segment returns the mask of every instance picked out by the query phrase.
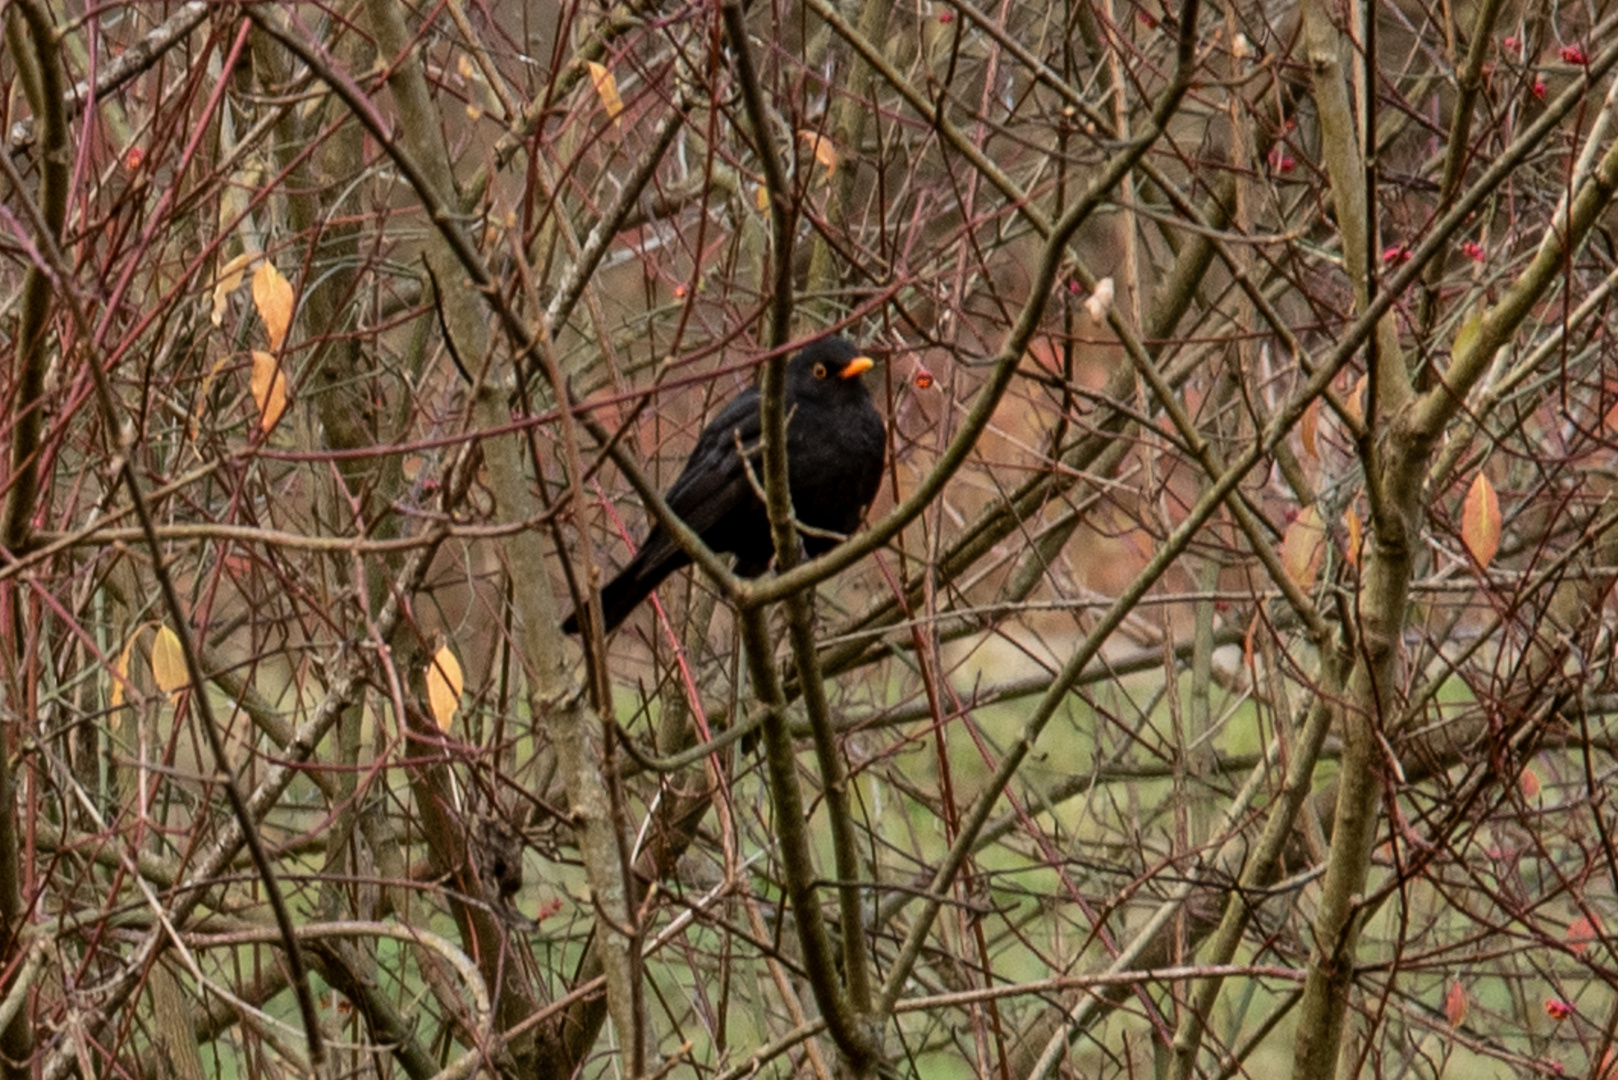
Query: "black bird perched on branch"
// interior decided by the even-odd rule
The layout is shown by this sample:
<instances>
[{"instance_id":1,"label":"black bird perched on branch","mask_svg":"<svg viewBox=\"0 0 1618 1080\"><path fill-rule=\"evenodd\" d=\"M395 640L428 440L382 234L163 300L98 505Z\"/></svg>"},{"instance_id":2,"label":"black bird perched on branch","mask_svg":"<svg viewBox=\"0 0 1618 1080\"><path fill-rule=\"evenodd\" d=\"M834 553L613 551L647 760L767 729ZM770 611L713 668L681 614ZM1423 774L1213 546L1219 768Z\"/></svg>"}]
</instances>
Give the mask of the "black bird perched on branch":
<instances>
[{"instance_id":1,"label":"black bird perched on branch","mask_svg":"<svg viewBox=\"0 0 1618 1080\"><path fill-rule=\"evenodd\" d=\"M873 363L846 339L833 335L806 346L787 365L785 395L790 493L805 552L812 557L829 550L854 529L879 488L885 456L885 425L860 377ZM735 573L748 579L762 574L775 554L765 505L759 493L762 486L760 394L755 386L729 401L702 433L681 474L664 497L668 505L713 551L736 555ZM662 525L656 523L631 562L601 591L605 632L611 632L663 579L692 560ZM578 633L580 617L576 611L563 624L564 632Z\"/></svg>"}]
</instances>

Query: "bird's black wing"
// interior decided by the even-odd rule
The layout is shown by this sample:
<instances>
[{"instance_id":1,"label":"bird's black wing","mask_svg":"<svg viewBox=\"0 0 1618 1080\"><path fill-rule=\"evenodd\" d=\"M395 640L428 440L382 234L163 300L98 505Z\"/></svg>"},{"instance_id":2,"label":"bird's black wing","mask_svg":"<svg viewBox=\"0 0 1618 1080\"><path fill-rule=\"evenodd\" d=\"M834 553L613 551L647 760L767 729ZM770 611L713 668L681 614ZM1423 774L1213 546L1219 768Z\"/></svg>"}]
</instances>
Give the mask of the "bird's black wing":
<instances>
[{"instance_id":1,"label":"bird's black wing","mask_svg":"<svg viewBox=\"0 0 1618 1080\"><path fill-rule=\"evenodd\" d=\"M752 486L737 445L748 451L757 472L758 455L756 449L761 431L758 391L754 388L745 391L726 404L703 431L684 468L665 496L666 503L695 532L701 535L716 524L744 498L754 498Z\"/></svg>"},{"instance_id":2,"label":"bird's black wing","mask_svg":"<svg viewBox=\"0 0 1618 1080\"><path fill-rule=\"evenodd\" d=\"M715 529L745 499L755 498L738 450L738 440L749 450L757 444L760 432L757 389L745 391L724 406L704 430L678 478L663 496L670 509L708 544L720 551L733 550L732 538ZM684 551L667 530L656 520L634 558L601 590L605 629L609 633L659 584L674 571L690 562ZM577 612L563 623L564 632L577 632Z\"/></svg>"}]
</instances>

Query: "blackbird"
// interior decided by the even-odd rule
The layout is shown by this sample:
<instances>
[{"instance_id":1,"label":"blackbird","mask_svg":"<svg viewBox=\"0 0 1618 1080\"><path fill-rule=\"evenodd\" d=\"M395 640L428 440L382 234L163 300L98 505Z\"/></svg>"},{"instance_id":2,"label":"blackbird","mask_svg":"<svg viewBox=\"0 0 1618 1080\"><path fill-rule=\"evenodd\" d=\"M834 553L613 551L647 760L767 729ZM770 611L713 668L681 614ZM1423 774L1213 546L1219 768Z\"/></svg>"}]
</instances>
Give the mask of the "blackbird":
<instances>
[{"instance_id":1,"label":"blackbird","mask_svg":"<svg viewBox=\"0 0 1618 1080\"><path fill-rule=\"evenodd\" d=\"M810 530L800 533L805 552L811 557L825 552L857 527L863 512L878 491L885 457L885 426L860 376L874 365L849 340L834 335L809 344L787 363L785 395L790 492L796 521ZM760 393L752 387L728 402L703 432L679 477L665 495L666 503L713 551L736 555L735 574L749 579L765 572L775 552L766 510L754 483L762 484ZM601 590L605 632L611 632L663 579L692 560L661 524L655 524L632 561ZM563 623L564 632L578 633L579 617L576 611ZM745 468L739 446L745 449L749 465Z\"/></svg>"}]
</instances>

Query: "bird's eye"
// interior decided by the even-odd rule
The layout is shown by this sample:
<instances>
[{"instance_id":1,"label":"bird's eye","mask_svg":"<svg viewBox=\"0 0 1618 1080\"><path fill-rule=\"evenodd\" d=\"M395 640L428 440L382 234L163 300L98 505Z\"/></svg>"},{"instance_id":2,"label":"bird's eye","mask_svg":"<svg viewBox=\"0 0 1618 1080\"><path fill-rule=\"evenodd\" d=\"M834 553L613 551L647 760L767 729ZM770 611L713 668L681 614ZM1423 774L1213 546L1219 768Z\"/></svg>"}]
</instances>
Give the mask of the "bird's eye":
<instances>
[{"instance_id":1,"label":"bird's eye","mask_svg":"<svg viewBox=\"0 0 1618 1080\"><path fill-rule=\"evenodd\" d=\"M827 367L822 363L816 363L812 369L814 377L818 379L824 379L827 375Z\"/></svg>"}]
</instances>

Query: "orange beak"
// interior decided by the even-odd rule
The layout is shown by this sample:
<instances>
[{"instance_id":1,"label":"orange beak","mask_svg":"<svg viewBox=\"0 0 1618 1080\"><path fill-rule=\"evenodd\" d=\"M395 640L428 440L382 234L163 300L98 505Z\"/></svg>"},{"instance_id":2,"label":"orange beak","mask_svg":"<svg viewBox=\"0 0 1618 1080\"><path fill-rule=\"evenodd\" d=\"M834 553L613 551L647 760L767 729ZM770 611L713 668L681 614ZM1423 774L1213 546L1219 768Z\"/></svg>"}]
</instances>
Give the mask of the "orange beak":
<instances>
[{"instance_id":1,"label":"orange beak","mask_svg":"<svg viewBox=\"0 0 1618 1080\"><path fill-rule=\"evenodd\" d=\"M875 362L870 358L865 356L853 358L838 376L844 380L856 378L873 367Z\"/></svg>"}]
</instances>

